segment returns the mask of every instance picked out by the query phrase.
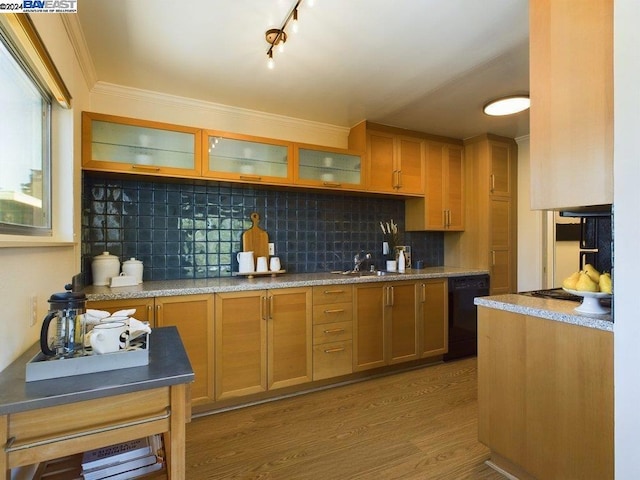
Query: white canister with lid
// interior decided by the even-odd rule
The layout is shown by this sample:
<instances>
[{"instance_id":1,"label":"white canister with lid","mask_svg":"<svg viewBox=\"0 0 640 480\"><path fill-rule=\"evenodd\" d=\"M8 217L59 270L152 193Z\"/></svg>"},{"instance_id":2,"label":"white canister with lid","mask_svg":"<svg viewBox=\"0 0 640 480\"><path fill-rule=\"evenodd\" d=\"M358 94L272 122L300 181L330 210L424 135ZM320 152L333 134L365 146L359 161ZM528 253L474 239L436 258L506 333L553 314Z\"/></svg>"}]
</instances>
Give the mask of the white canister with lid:
<instances>
[{"instance_id":1,"label":"white canister with lid","mask_svg":"<svg viewBox=\"0 0 640 480\"><path fill-rule=\"evenodd\" d=\"M120 272L120 262L119 258L107 252L103 252L102 254L94 257L92 263L92 267L93 285L101 286L110 284L110 280L112 277L119 276Z\"/></svg>"},{"instance_id":2,"label":"white canister with lid","mask_svg":"<svg viewBox=\"0 0 640 480\"><path fill-rule=\"evenodd\" d=\"M122 263L122 271L125 275L134 277L140 285L143 281L143 262L133 257L126 261Z\"/></svg>"}]
</instances>

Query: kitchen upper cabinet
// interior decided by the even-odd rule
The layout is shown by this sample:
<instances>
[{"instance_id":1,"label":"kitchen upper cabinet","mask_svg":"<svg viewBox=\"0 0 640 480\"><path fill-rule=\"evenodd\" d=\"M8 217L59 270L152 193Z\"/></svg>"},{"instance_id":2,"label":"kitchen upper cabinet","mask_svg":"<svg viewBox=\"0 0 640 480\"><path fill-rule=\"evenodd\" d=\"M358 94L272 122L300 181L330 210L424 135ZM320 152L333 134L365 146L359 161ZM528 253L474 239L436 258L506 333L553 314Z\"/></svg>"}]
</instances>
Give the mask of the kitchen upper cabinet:
<instances>
[{"instance_id":1,"label":"kitchen upper cabinet","mask_svg":"<svg viewBox=\"0 0 640 480\"><path fill-rule=\"evenodd\" d=\"M146 175L187 177L200 176L200 167L201 129L94 113L82 112L82 165L84 169L89 170L132 173Z\"/></svg>"},{"instance_id":2,"label":"kitchen upper cabinet","mask_svg":"<svg viewBox=\"0 0 640 480\"><path fill-rule=\"evenodd\" d=\"M614 479L614 399L613 376L613 333L596 329L479 306L478 314L478 439L490 448L493 462L519 478L560 479Z\"/></svg>"},{"instance_id":3,"label":"kitchen upper cabinet","mask_svg":"<svg viewBox=\"0 0 640 480\"><path fill-rule=\"evenodd\" d=\"M531 204L532 209L552 209L613 203L613 2L609 0L594 0L579 2L537 0L530 2L530 95L531 99L530 120Z\"/></svg>"},{"instance_id":4,"label":"kitchen upper cabinet","mask_svg":"<svg viewBox=\"0 0 640 480\"><path fill-rule=\"evenodd\" d=\"M465 145L465 225L464 231L445 235L445 264L451 266L480 268L488 270L490 274L490 291L492 295L515 292L517 279L517 146L513 139L487 134L466 140Z\"/></svg>"},{"instance_id":5,"label":"kitchen upper cabinet","mask_svg":"<svg viewBox=\"0 0 640 480\"><path fill-rule=\"evenodd\" d=\"M421 359L438 355L443 355L448 352L448 279L429 279L418 283L419 302L418 307L419 331L419 352Z\"/></svg>"},{"instance_id":6,"label":"kitchen upper cabinet","mask_svg":"<svg viewBox=\"0 0 640 480\"><path fill-rule=\"evenodd\" d=\"M404 282L400 281L359 285L354 286L354 371L360 371L391 364L398 363L418 358L418 335L416 286L415 282Z\"/></svg>"},{"instance_id":7,"label":"kitchen upper cabinet","mask_svg":"<svg viewBox=\"0 0 640 480\"><path fill-rule=\"evenodd\" d=\"M423 173L424 151L423 139L405 136L384 132L369 130L367 134L367 189L374 192L403 194L408 195L420 195L424 193L424 177Z\"/></svg>"},{"instance_id":8,"label":"kitchen upper cabinet","mask_svg":"<svg viewBox=\"0 0 640 480\"><path fill-rule=\"evenodd\" d=\"M213 323L214 307L214 297L210 294L200 294L163 297L155 297L155 317L157 327L176 326L181 339L185 347L195 374L195 380L191 387L191 398L194 406L214 402L214 359L213 354L214 340ZM151 334L151 341L153 341L153 334Z\"/></svg>"},{"instance_id":9,"label":"kitchen upper cabinet","mask_svg":"<svg viewBox=\"0 0 640 480\"><path fill-rule=\"evenodd\" d=\"M203 176L213 179L239 181L251 183L276 184L293 184L293 144L285 141L214 131L204 131L202 150L205 154L203 169Z\"/></svg>"},{"instance_id":10,"label":"kitchen upper cabinet","mask_svg":"<svg viewBox=\"0 0 640 480\"><path fill-rule=\"evenodd\" d=\"M463 146L432 141L427 141L425 157L425 179L426 184L424 197L407 199L405 203L405 221L407 230L456 231L464 230L464 167Z\"/></svg>"},{"instance_id":11,"label":"kitchen upper cabinet","mask_svg":"<svg viewBox=\"0 0 640 480\"><path fill-rule=\"evenodd\" d=\"M360 152L295 144L295 184L335 189L358 190L363 189L362 174L362 158Z\"/></svg>"},{"instance_id":12,"label":"kitchen upper cabinet","mask_svg":"<svg viewBox=\"0 0 640 480\"><path fill-rule=\"evenodd\" d=\"M215 339L216 371L216 400L263 392L269 390L312 381L312 304L310 288L288 288L284 289L221 293L216 294Z\"/></svg>"}]
</instances>

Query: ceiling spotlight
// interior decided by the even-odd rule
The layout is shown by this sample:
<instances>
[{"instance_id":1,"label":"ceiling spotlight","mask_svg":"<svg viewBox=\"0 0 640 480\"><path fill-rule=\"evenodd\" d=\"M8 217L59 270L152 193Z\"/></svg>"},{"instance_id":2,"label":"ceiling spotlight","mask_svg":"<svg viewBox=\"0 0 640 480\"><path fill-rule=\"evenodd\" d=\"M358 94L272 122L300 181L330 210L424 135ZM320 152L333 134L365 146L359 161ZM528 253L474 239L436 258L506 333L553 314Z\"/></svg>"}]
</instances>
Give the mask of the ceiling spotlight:
<instances>
[{"instance_id":1,"label":"ceiling spotlight","mask_svg":"<svg viewBox=\"0 0 640 480\"><path fill-rule=\"evenodd\" d=\"M515 96L504 97L491 101L483 107L483 112L488 115L493 116L501 116L515 114L530 108L530 100L528 95L513 95Z\"/></svg>"}]
</instances>

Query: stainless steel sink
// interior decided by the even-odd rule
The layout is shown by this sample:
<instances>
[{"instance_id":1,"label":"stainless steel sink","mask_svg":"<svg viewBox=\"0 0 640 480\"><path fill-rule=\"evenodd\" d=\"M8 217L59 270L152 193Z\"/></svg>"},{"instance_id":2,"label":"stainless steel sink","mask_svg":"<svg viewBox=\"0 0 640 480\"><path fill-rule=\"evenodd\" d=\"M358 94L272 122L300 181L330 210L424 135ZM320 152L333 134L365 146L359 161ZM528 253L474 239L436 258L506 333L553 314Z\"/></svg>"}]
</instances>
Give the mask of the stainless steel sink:
<instances>
[{"instance_id":1,"label":"stainless steel sink","mask_svg":"<svg viewBox=\"0 0 640 480\"><path fill-rule=\"evenodd\" d=\"M330 272L337 274L351 276L382 276L392 274L396 272L378 271L359 271L351 270L349 271L336 271Z\"/></svg>"}]
</instances>

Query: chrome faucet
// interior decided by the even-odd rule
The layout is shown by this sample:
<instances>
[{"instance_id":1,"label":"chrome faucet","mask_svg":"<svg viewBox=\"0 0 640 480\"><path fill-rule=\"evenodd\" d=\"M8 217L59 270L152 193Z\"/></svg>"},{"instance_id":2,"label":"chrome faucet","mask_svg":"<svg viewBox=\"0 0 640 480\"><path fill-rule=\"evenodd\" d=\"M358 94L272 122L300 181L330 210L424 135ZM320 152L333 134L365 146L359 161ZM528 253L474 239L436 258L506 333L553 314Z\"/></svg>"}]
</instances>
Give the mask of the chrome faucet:
<instances>
[{"instance_id":1,"label":"chrome faucet","mask_svg":"<svg viewBox=\"0 0 640 480\"><path fill-rule=\"evenodd\" d=\"M359 272L360 270L361 265L366 261L371 260L372 256L370 253L368 253L360 252L354 256L354 267L353 271L355 272Z\"/></svg>"}]
</instances>

